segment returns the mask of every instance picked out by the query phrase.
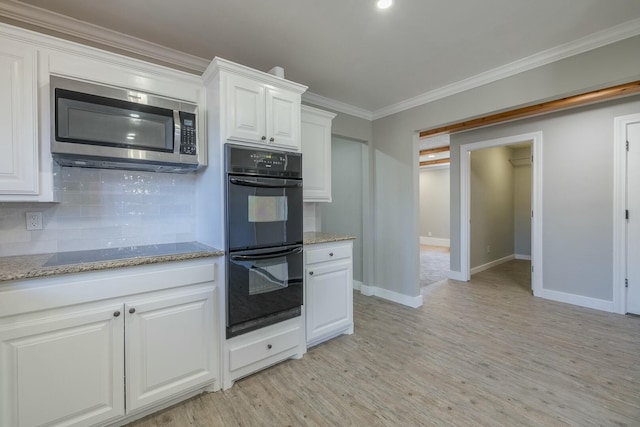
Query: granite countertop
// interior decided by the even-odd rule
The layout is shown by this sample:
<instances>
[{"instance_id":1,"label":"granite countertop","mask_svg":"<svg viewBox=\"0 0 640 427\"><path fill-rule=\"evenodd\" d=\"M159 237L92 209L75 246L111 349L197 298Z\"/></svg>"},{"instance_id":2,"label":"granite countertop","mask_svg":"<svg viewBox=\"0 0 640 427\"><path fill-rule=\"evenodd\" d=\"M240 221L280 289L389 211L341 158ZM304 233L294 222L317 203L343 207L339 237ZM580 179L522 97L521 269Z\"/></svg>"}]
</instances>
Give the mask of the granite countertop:
<instances>
[{"instance_id":1,"label":"granite countertop","mask_svg":"<svg viewBox=\"0 0 640 427\"><path fill-rule=\"evenodd\" d=\"M306 245L340 241L347 240L354 240L357 239L353 236L332 234L328 233L320 232L305 232L303 235L303 243Z\"/></svg>"},{"instance_id":2,"label":"granite countertop","mask_svg":"<svg viewBox=\"0 0 640 427\"><path fill-rule=\"evenodd\" d=\"M150 245L80 251L5 257L0 257L0 281L6 281L92 271L184 260L199 258L222 256L225 252L197 242L186 242L184 243Z\"/></svg>"}]
</instances>

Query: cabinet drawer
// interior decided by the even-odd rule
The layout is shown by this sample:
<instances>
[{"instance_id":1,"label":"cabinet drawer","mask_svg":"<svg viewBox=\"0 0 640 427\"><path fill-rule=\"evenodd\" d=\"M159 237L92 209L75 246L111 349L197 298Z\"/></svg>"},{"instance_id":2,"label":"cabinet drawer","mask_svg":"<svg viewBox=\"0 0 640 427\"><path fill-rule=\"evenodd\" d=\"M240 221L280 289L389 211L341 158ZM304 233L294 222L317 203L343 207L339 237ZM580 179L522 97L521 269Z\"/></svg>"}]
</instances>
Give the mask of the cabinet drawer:
<instances>
[{"instance_id":1,"label":"cabinet drawer","mask_svg":"<svg viewBox=\"0 0 640 427\"><path fill-rule=\"evenodd\" d=\"M306 249L306 264L310 264L327 261L348 258L352 257L352 252L351 245L341 245L339 246L331 246L320 248Z\"/></svg>"},{"instance_id":2,"label":"cabinet drawer","mask_svg":"<svg viewBox=\"0 0 640 427\"><path fill-rule=\"evenodd\" d=\"M234 371L255 363L264 359L270 358L288 350L295 348L300 344L300 329L296 327L243 345L230 349L230 371Z\"/></svg>"}]
</instances>

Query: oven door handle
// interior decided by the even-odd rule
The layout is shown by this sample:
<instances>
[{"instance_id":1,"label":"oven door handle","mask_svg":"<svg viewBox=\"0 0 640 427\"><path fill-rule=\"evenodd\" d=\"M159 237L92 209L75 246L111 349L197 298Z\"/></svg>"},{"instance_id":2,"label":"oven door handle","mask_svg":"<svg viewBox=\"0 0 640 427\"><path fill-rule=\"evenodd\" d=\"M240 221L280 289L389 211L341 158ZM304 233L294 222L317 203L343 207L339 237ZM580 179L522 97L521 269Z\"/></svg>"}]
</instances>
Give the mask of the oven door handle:
<instances>
[{"instance_id":1,"label":"oven door handle","mask_svg":"<svg viewBox=\"0 0 640 427\"><path fill-rule=\"evenodd\" d=\"M293 188L302 187L302 183L298 182L290 184L272 184L245 180L234 178L230 178L229 181L233 184L250 187L271 188Z\"/></svg>"},{"instance_id":2,"label":"oven door handle","mask_svg":"<svg viewBox=\"0 0 640 427\"><path fill-rule=\"evenodd\" d=\"M231 260L237 261L260 260L276 258L301 253L303 249L299 246L298 248L290 249L289 250L272 253L256 255L232 255Z\"/></svg>"}]
</instances>

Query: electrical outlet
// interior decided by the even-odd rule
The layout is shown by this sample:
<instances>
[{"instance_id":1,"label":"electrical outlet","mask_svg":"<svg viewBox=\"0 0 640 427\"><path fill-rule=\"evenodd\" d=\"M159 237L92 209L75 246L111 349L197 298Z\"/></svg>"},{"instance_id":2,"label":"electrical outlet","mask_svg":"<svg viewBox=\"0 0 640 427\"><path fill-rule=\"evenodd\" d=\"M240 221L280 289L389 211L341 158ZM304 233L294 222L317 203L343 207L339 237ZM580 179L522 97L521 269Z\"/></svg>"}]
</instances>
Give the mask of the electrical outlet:
<instances>
[{"instance_id":1,"label":"electrical outlet","mask_svg":"<svg viewBox=\"0 0 640 427\"><path fill-rule=\"evenodd\" d=\"M487 245L486 250L487 254L491 253L491 246L489 245Z\"/></svg>"},{"instance_id":2,"label":"electrical outlet","mask_svg":"<svg viewBox=\"0 0 640 427\"><path fill-rule=\"evenodd\" d=\"M431 237L432 236L432 232L428 232L428 237Z\"/></svg>"},{"instance_id":3,"label":"electrical outlet","mask_svg":"<svg viewBox=\"0 0 640 427\"><path fill-rule=\"evenodd\" d=\"M29 230L42 230L43 226L42 221L42 213L40 212L27 212L26 215L26 229Z\"/></svg>"}]
</instances>

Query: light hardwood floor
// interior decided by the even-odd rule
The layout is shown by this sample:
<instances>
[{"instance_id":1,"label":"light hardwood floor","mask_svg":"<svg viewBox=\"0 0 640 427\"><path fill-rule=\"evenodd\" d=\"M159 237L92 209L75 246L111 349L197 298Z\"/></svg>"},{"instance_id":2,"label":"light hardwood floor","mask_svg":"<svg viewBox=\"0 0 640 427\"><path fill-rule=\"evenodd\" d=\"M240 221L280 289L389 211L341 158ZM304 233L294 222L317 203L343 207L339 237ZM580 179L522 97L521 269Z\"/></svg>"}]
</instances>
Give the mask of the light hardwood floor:
<instances>
[{"instance_id":1,"label":"light hardwood floor","mask_svg":"<svg viewBox=\"0 0 640 427\"><path fill-rule=\"evenodd\" d=\"M200 396L133 424L137 427L166 426L417 426L421 425L488 426L640 426L640 319L606 313L531 297L528 261L514 261L473 276L471 283L450 282L432 290L425 298L424 307L411 309L379 299L355 294L355 335L340 337L311 349L301 360L291 360L237 382L231 390Z\"/></svg>"}]
</instances>

